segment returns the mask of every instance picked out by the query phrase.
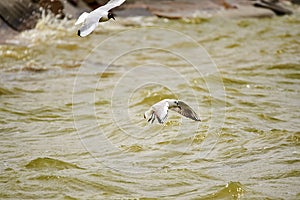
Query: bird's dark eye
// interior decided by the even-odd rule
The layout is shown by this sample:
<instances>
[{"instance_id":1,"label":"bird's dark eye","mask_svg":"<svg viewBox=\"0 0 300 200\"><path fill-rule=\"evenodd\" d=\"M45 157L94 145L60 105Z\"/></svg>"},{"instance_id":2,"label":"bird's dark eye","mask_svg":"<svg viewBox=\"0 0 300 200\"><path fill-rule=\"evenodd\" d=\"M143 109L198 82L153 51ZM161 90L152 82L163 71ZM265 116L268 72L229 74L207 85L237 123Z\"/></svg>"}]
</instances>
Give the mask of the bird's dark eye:
<instances>
[{"instance_id":1,"label":"bird's dark eye","mask_svg":"<svg viewBox=\"0 0 300 200\"><path fill-rule=\"evenodd\" d=\"M115 19L114 16L114 14L110 12L108 14L108 19L112 19L110 18Z\"/></svg>"}]
</instances>

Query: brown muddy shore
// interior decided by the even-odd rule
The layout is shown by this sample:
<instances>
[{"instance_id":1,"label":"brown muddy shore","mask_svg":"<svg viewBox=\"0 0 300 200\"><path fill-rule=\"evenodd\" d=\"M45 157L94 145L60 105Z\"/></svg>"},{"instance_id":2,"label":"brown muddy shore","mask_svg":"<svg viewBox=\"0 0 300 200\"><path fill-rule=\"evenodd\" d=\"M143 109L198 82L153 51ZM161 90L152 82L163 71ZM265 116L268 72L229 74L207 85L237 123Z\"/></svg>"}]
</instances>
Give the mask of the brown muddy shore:
<instances>
[{"instance_id":1,"label":"brown muddy shore","mask_svg":"<svg viewBox=\"0 0 300 200\"><path fill-rule=\"evenodd\" d=\"M146 16L155 16L172 19L191 18L219 15L223 17L235 18L254 17L258 18L265 17L272 17L278 15L289 15L298 10L299 0L225 0L142 0L128 0L122 5L112 11L119 17ZM0 42L5 43L6 39L10 38L22 31L34 28L38 20L42 15L44 13L52 13L58 18L65 18L72 19L76 18L84 11L90 11L106 3L108 0L69 0L65 1L59 0L2 0L0 3Z\"/></svg>"}]
</instances>

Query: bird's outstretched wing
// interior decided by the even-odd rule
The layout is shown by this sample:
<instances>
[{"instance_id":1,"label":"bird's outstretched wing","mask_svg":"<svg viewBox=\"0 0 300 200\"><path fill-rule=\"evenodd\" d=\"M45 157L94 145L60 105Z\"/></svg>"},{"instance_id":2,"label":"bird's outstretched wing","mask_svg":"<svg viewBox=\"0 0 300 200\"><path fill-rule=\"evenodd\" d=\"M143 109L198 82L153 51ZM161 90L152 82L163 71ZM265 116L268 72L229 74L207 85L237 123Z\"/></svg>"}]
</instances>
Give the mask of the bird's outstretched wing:
<instances>
[{"instance_id":1,"label":"bird's outstretched wing","mask_svg":"<svg viewBox=\"0 0 300 200\"><path fill-rule=\"evenodd\" d=\"M188 105L184 102L182 101L178 101L178 106L176 107L170 107L171 110L175 111L184 116L188 118L192 119L196 121L201 121L200 119L194 110Z\"/></svg>"},{"instance_id":2,"label":"bird's outstretched wing","mask_svg":"<svg viewBox=\"0 0 300 200\"><path fill-rule=\"evenodd\" d=\"M86 21L82 27L78 30L78 35L82 37L84 37L88 35L97 27L98 23L98 22L89 21L89 22Z\"/></svg>"},{"instance_id":3,"label":"bird's outstretched wing","mask_svg":"<svg viewBox=\"0 0 300 200\"><path fill-rule=\"evenodd\" d=\"M105 5L101 7L106 10L107 11L108 11L114 8L119 6L125 2L125 0L111 0Z\"/></svg>"},{"instance_id":4,"label":"bird's outstretched wing","mask_svg":"<svg viewBox=\"0 0 300 200\"><path fill-rule=\"evenodd\" d=\"M168 106L169 106L167 101L162 101L152 106L153 109L157 119L159 123L164 123L166 120L168 116Z\"/></svg>"},{"instance_id":5,"label":"bird's outstretched wing","mask_svg":"<svg viewBox=\"0 0 300 200\"><path fill-rule=\"evenodd\" d=\"M85 20L89 14L90 13L85 12L81 14L75 23L75 25L80 25L78 24L84 23Z\"/></svg>"},{"instance_id":6,"label":"bird's outstretched wing","mask_svg":"<svg viewBox=\"0 0 300 200\"><path fill-rule=\"evenodd\" d=\"M125 2L125 0L112 0L110 1L106 4L98 8L91 12L93 12L101 15L103 12L107 12L114 8L119 6Z\"/></svg>"}]
</instances>

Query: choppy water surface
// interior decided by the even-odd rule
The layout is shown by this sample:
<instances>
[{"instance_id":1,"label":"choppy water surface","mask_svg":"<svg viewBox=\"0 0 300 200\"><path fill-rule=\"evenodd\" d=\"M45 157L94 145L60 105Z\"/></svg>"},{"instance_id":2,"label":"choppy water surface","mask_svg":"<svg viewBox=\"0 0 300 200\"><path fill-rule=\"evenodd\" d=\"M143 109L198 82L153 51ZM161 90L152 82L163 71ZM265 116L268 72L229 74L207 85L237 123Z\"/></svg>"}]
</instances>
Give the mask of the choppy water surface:
<instances>
[{"instance_id":1,"label":"choppy water surface","mask_svg":"<svg viewBox=\"0 0 300 200\"><path fill-rule=\"evenodd\" d=\"M192 21L169 21L153 18L123 20L107 23L87 38L78 38L72 22L41 21L34 30L24 32L7 44L0 46L1 60L0 110L1 114L1 179L0 198L57 198L74 199L131 198L240 199L265 198L300 199L299 147L300 127L299 119L300 107L300 62L299 55L300 23L298 15L279 18L227 20L218 18ZM143 113L154 103L164 98L179 98L189 103L201 116L202 122L198 123L182 118L175 113L170 112L168 122L164 125L148 125L143 118Z\"/></svg>"}]
</instances>

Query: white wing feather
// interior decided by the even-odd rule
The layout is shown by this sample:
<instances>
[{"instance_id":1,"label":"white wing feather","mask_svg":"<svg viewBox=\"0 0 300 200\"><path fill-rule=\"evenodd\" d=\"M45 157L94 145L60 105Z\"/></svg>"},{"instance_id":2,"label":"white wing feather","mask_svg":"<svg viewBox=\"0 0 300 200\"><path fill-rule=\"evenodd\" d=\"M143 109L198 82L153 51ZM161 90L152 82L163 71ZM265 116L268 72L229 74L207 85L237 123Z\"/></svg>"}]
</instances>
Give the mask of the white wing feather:
<instances>
[{"instance_id":1,"label":"white wing feather","mask_svg":"<svg viewBox=\"0 0 300 200\"><path fill-rule=\"evenodd\" d=\"M119 6L125 2L125 0L112 0L110 1L105 5L98 8L92 11L93 13L97 13L97 15L103 15L103 13L107 13L110 10L114 8Z\"/></svg>"},{"instance_id":2,"label":"white wing feather","mask_svg":"<svg viewBox=\"0 0 300 200\"><path fill-rule=\"evenodd\" d=\"M159 123L164 123L166 121L168 114L168 109L169 105L167 101L166 100L162 100L164 101L161 101L152 106L153 109Z\"/></svg>"},{"instance_id":3,"label":"white wing feather","mask_svg":"<svg viewBox=\"0 0 300 200\"><path fill-rule=\"evenodd\" d=\"M88 35L97 27L98 23L99 22L94 23L94 22L90 23L87 23L83 25L80 29L80 36L83 37L87 36Z\"/></svg>"},{"instance_id":4,"label":"white wing feather","mask_svg":"<svg viewBox=\"0 0 300 200\"><path fill-rule=\"evenodd\" d=\"M78 25L84 23L84 22L89 14L90 13L85 12L81 14L75 23L75 25Z\"/></svg>"},{"instance_id":5,"label":"white wing feather","mask_svg":"<svg viewBox=\"0 0 300 200\"><path fill-rule=\"evenodd\" d=\"M105 5L101 7L107 11L111 10L111 9L119 6L125 2L125 0L112 0L110 1Z\"/></svg>"}]
</instances>

